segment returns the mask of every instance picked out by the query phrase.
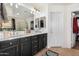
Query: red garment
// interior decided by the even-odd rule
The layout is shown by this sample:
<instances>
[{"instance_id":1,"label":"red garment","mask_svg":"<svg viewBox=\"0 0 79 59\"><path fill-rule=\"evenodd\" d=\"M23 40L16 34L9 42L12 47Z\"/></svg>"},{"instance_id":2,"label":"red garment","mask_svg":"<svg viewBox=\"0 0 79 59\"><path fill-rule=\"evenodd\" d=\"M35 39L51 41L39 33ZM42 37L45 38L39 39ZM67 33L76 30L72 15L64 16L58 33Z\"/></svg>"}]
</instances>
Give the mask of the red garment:
<instances>
[{"instance_id":1,"label":"red garment","mask_svg":"<svg viewBox=\"0 0 79 59\"><path fill-rule=\"evenodd\" d=\"M78 33L78 26L77 17L74 17L73 20L73 33Z\"/></svg>"}]
</instances>

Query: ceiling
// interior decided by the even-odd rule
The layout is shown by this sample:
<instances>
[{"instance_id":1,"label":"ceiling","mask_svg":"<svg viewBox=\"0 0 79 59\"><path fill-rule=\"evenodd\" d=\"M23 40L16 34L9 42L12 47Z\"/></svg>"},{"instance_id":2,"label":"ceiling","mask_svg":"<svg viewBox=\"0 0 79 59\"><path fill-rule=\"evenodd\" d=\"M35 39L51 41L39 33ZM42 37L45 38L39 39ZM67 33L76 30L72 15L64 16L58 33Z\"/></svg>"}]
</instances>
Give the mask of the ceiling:
<instances>
[{"instance_id":1,"label":"ceiling","mask_svg":"<svg viewBox=\"0 0 79 59\"><path fill-rule=\"evenodd\" d=\"M8 6L9 4L11 9L12 8L13 14L15 16L20 17L24 17L22 18L27 17L33 16L32 17L34 16L31 12L32 9L37 8L35 9L40 10L40 12L45 10L48 6L49 5L71 5L73 3L48 3L50 4L46 3L19 3L21 4L17 3L19 4L16 3L12 3L14 4L11 6L11 4L8 3ZM19 6L16 8L16 4Z\"/></svg>"},{"instance_id":2,"label":"ceiling","mask_svg":"<svg viewBox=\"0 0 79 59\"><path fill-rule=\"evenodd\" d=\"M46 3L28 3L24 5L26 5L31 6L40 10L42 10L46 7L47 7L48 4Z\"/></svg>"},{"instance_id":3,"label":"ceiling","mask_svg":"<svg viewBox=\"0 0 79 59\"><path fill-rule=\"evenodd\" d=\"M23 17L21 16L26 17L30 17L34 15L30 13L32 12L27 8L21 7L23 6L18 6L18 7L17 9L14 5L13 8L13 12L15 16L18 16Z\"/></svg>"},{"instance_id":4,"label":"ceiling","mask_svg":"<svg viewBox=\"0 0 79 59\"><path fill-rule=\"evenodd\" d=\"M14 17L18 17L22 18L33 17L35 15L32 14L30 9L23 6L19 5L16 3L12 4L14 5L8 4L7 4L9 7L9 9L10 7Z\"/></svg>"},{"instance_id":5,"label":"ceiling","mask_svg":"<svg viewBox=\"0 0 79 59\"><path fill-rule=\"evenodd\" d=\"M34 8L38 10L41 12L42 10L44 11L48 4L47 3L20 3L21 4L13 3L13 4L10 4L10 3L7 4L10 6L10 8L12 8L13 14L14 16L17 16L17 17L23 17L24 18L25 17L26 18L26 17L33 17L34 15L31 12ZM16 5L18 5L16 6ZM17 7L18 6L18 7Z\"/></svg>"}]
</instances>

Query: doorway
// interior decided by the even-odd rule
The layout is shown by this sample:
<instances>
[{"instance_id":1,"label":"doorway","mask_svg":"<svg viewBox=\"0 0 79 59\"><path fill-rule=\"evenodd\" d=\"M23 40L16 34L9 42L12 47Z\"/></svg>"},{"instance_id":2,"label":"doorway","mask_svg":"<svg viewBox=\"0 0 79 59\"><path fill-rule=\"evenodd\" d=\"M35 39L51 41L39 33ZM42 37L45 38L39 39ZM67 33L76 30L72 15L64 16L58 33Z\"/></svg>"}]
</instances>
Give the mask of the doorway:
<instances>
[{"instance_id":1,"label":"doorway","mask_svg":"<svg viewBox=\"0 0 79 59\"><path fill-rule=\"evenodd\" d=\"M73 28L72 37L72 48L75 49L79 49L79 11L75 11L73 12L72 13L72 30Z\"/></svg>"}]
</instances>

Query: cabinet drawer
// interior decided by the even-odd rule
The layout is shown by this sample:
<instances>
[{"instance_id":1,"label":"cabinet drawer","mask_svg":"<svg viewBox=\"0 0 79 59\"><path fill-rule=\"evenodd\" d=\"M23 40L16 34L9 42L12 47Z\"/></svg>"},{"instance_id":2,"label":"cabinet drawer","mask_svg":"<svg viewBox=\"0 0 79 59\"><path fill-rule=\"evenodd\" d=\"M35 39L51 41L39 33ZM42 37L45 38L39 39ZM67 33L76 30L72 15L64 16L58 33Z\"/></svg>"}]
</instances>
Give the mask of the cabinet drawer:
<instances>
[{"instance_id":1,"label":"cabinet drawer","mask_svg":"<svg viewBox=\"0 0 79 59\"><path fill-rule=\"evenodd\" d=\"M41 34L42 35L38 35L39 38L43 38L45 36Z\"/></svg>"},{"instance_id":2,"label":"cabinet drawer","mask_svg":"<svg viewBox=\"0 0 79 59\"><path fill-rule=\"evenodd\" d=\"M11 46L0 50L0 56L17 56L18 54L18 45L14 45L16 46Z\"/></svg>"},{"instance_id":3,"label":"cabinet drawer","mask_svg":"<svg viewBox=\"0 0 79 59\"><path fill-rule=\"evenodd\" d=\"M38 48L38 45L35 45L31 47L33 48L31 49Z\"/></svg>"},{"instance_id":4,"label":"cabinet drawer","mask_svg":"<svg viewBox=\"0 0 79 59\"><path fill-rule=\"evenodd\" d=\"M38 35L34 36L29 37L33 40L34 40L38 39Z\"/></svg>"},{"instance_id":5,"label":"cabinet drawer","mask_svg":"<svg viewBox=\"0 0 79 59\"><path fill-rule=\"evenodd\" d=\"M22 43L28 40L30 40L30 38L28 37L23 37L25 38L21 38L20 42Z\"/></svg>"},{"instance_id":6,"label":"cabinet drawer","mask_svg":"<svg viewBox=\"0 0 79 59\"><path fill-rule=\"evenodd\" d=\"M12 40L4 41L0 42L0 49L1 49L11 46L18 44L18 40L14 39L16 40Z\"/></svg>"},{"instance_id":7,"label":"cabinet drawer","mask_svg":"<svg viewBox=\"0 0 79 59\"><path fill-rule=\"evenodd\" d=\"M32 47L36 46L40 45L39 44L38 40L33 40L32 43Z\"/></svg>"},{"instance_id":8,"label":"cabinet drawer","mask_svg":"<svg viewBox=\"0 0 79 59\"><path fill-rule=\"evenodd\" d=\"M32 44L36 44L34 43L38 44L38 40L32 40Z\"/></svg>"},{"instance_id":9,"label":"cabinet drawer","mask_svg":"<svg viewBox=\"0 0 79 59\"><path fill-rule=\"evenodd\" d=\"M32 46L38 46L40 44L38 43L33 43Z\"/></svg>"}]
</instances>

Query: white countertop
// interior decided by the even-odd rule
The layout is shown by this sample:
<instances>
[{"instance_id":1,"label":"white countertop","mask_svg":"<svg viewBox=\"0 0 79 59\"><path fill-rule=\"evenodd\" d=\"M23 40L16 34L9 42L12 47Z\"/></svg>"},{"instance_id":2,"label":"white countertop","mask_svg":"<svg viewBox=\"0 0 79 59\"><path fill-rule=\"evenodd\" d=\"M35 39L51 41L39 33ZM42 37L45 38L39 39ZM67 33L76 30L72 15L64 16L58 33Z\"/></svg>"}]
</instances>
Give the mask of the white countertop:
<instances>
[{"instance_id":1,"label":"white countertop","mask_svg":"<svg viewBox=\"0 0 79 59\"><path fill-rule=\"evenodd\" d=\"M3 41L15 39L19 38L32 36L40 34L46 33L48 32L37 32L29 33L21 35L13 36L6 38L3 36L3 32L0 32L0 41ZM20 31L19 33L21 33ZM6 34L6 36L7 36L7 35Z\"/></svg>"}]
</instances>

